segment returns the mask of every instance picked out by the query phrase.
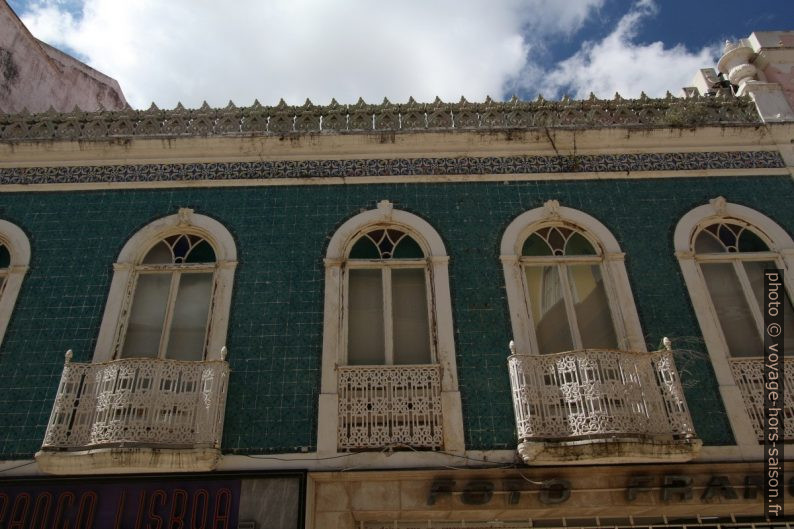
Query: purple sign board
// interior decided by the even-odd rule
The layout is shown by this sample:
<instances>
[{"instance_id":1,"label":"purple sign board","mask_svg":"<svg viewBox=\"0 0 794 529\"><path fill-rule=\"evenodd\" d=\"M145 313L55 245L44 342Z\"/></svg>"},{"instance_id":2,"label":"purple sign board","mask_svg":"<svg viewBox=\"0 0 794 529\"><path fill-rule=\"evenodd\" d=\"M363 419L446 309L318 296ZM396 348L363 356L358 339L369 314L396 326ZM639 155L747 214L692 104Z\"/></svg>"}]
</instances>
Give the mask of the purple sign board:
<instances>
[{"instance_id":1,"label":"purple sign board","mask_svg":"<svg viewBox=\"0 0 794 529\"><path fill-rule=\"evenodd\" d=\"M244 477L226 476L220 479L209 477L189 477L185 479L163 478L139 478L85 481L50 481L6 482L0 483L0 528L7 529L236 529L241 518L241 490L264 490L255 483L268 482L282 490L282 478ZM266 498L252 498L243 498L243 504L266 501ZM244 512L242 517L253 520L259 516L254 512L249 515ZM286 508L297 513L300 506L296 503ZM298 484L295 478L286 481ZM262 528L262 519L257 525Z\"/></svg>"}]
</instances>

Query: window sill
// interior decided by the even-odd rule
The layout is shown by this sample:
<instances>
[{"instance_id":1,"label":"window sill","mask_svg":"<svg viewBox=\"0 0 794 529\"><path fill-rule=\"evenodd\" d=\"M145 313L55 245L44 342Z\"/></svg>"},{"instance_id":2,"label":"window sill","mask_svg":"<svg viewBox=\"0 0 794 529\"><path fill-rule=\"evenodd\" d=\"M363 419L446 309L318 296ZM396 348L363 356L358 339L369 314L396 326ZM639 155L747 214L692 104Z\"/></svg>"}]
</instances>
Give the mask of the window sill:
<instances>
[{"instance_id":1,"label":"window sill","mask_svg":"<svg viewBox=\"0 0 794 529\"><path fill-rule=\"evenodd\" d=\"M176 449L152 448L134 447L136 448L104 448L79 451L66 451L60 452L43 450L36 453L35 458L41 471L52 474L61 475L106 474L158 472L194 472L209 471L216 468L222 457L219 448L198 448Z\"/></svg>"},{"instance_id":2,"label":"window sill","mask_svg":"<svg viewBox=\"0 0 794 529\"><path fill-rule=\"evenodd\" d=\"M603 439L548 442L550 441L526 441L518 444L518 453L527 465L603 464L669 462L685 462L694 459L698 454L703 442L697 438L665 441L624 438Z\"/></svg>"}]
</instances>

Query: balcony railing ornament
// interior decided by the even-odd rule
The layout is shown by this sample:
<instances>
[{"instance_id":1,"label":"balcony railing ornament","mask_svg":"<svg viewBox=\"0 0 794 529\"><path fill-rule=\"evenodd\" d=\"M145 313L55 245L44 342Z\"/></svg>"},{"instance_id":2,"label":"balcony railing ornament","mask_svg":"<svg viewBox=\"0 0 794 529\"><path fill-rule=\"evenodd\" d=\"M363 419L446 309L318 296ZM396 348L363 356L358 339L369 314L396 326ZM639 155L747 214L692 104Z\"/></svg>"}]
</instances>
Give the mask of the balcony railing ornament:
<instances>
[{"instance_id":1,"label":"balcony railing ornament","mask_svg":"<svg viewBox=\"0 0 794 529\"><path fill-rule=\"evenodd\" d=\"M544 355L516 354L512 341L509 368L518 435L520 443L560 443L591 440L616 440L655 444L694 440L695 434L675 365L670 340L665 338L663 350L648 353L610 350L580 350Z\"/></svg>"},{"instance_id":2,"label":"balcony railing ornament","mask_svg":"<svg viewBox=\"0 0 794 529\"><path fill-rule=\"evenodd\" d=\"M219 448L221 440L229 369L225 361L185 361L145 358L129 358L100 363L74 363L71 349L65 354L65 364L42 447L42 451L79 450L133 446L171 448ZM225 346L220 355L225 358Z\"/></svg>"},{"instance_id":3,"label":"balcony railing ornament","mask_svg":"<svg viewBox=\"0 0 794 529\"><path fill-rule=\"evenodd\" d=\"M443 447L441 392L441 369L439 365L396 365L392 366L339 366L337 370L339 394L338 446L340 450L365 449L382 449L396 446L437 449Z\"/></svg>"}]
</instances>

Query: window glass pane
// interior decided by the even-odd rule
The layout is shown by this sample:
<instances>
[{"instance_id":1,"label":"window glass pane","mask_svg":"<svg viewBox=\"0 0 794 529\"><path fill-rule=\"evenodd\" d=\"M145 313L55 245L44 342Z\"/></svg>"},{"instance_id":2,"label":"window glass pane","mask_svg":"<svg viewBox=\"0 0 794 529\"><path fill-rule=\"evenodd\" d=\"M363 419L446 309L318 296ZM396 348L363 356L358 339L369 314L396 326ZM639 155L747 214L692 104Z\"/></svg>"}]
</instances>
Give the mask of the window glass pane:
<instances>
[{"instance_id":1,"label":"window glass pane","mask_svg":"<svg viewBox=\"0 0 794 529\"><path fill-rule=\"evenodd\" d=\"M176 300L173 311L166 357L179 360L203 360L206 331L212 292L213 278L213 273L183 273L180 277Z\"/></svg>"},{"instance_id":2,"label":"window glass pane","mask_svg":"<svg viewBox=\"0 0 794 529\"><path fill-rule=\"evenodd\" d=\"M562 291L562 287L557 267L553 266L525 266L530 308L535 327L539 350L541 354L567 351L573 349L572 340Z\"/></svg>"},{"instance_id":3,"label":"window glass pane","mask_svg":"<svg viewBox=\"0 0 794 529\"><path fill-rule=\"evenodd\" d=\"M348 365L382 365L385 361L384 342L382 269L349 269L348 299Z\"/></svg>"},{"instance_id":4,"label":"window glass pane","mask_svg":"<svg viewBox=\"0 0 794 529\"><path fill-rule=\"evenodd\" d=\"M172 276L171 272L158 274L139 274L131 309L122 353L122 357L158 357L159 348Z\"/></svg>"},{"instance_id":5,"label":"window glass pane","mask_svg":"<svg viewBox=\"0 0 794 529\"><path fill-rule=\"evenodd\" d=\"M597 254L593 246L584 236L579 233L573 233L568 240L565 247L565 255L595 255Z\"/></svg>"},{"instance_id":6,"label":"window glass pane","mask_svg":"<svg viewBox=\"0 0 794 529\"><path fill-rule=\"evenodd\" d=\"M392 305L394 353L394 364L426 364L431 363L430 341L428 321L428 310L425 277L425 270L421 268L398 268L391 271L392 291Z\"/></svg>"},{"instance_id":7,"label":"window glass pane","mask_svg":"<svg viewBox=\"0 0 794 529\"><path fill-rule=\"evenodd\" d=\"M582 264L584 265L567 265L567 269L577 321L582 341L582 348L604 348L613 349L618 347L617 340L599 265Z\"/></svg>"},{"instance_id":8,"label":"window glass pane","mask_svg":"<svg viewBox=\"0 0 794 529\"><path fill-rule=\"evenodd\" d=\"M749 229L744 229L740 235L738 248L740 252L760 252L769 251L769 249L765 242L757 235Z\"/></svg>"},{"instance_id":9,"label":"window glass pane","mask_svg":"<svg viewBox=\"0 0 794 529\"><path fill-rule=\"evenodd\" d=\"M709 231L703 230L698 235L695 241L694 249L698 253L722 253L726 251L722 243L715 238Z\"/></svg>"},{"instance_id":10,"label":"window glass pane","mask_svg":"<svg viewBox=\"0 0 794 529\"><path fill-rule=\"evenodd\" d=\"M363 236L355 243L350 252L349 258L354 259L380 259L380 252L376 246L370 238L366 236Z\"/></svg>"},{"instance_id":11,"label":"window glass pane","mask_svg":"<svg viewBox=\"0 0 794 529\"><path fill-rule=\"evenodd\" d=\"M211 245L206 240L201 240L190 250L185 260L188 263L213 263L216 259L214 251Z\"/></svg>"},{"instance_id":12,"label":"window glass pane","mask_svg":"<svg viewBox=\"0 0 794 529\"><path fill-rule=\"evenodd\" d=\"M764 291L764 278L763 273L764 269L777 269L777 264L770 261L745 261L743 265L747 273L754 294L758 304L759 309L763 315ZM784 353L788 355L794 355L794 309L785 288L781 285L780 289L784 294L783 312L784 322L783 330L784 338Z\"/></svg>"},{"instance_id":13,"label":"window glass pane","mask_svg":"<svg viewBox=\"0 0 794 529\"><path fill-rule=\"evenodd\" d=\"M8 268L10 265L10 254L7 247L4 244L0 244L0 268Z\"/></svg>"},{"instance_id":14,"label":"window glass pane","mask_svg":"<svg viewBox=\"0 0 794 529\"><path fill-rule=\"evenodd\" d=\"M168 264L172 263L174 259L170 248L164 241L157 244L148 252L143 261L144 264Z\"/></svg>"},{"instance_id":15,"label":"window glass pane","mask_svg":"<svg viewBox=\"0 0 794 529\"><path fill-rule=\"evenodd\" d=\"M525 240L522 250L522 255L527 256L539 256L552 255L552 250L544 239L537 233L533 233Z\"/></svg>"},{"instance_id":16,"label":"window glass pane","mask_svg":"<svg viewBox=\"0 0 794 529\"><path fill-rule=\"evenodd\" d=\"M409 236L405 235L399 242L394 251L394 259L423 258L424 254L421 248L415 240Z\"/></svg>"},{"instance_id":17,"label":"window glass pane","mask_svg":"<svg viewBox=\"0 0 794 529\"><path fill-rule=\"evenodd\" d=\"M759 356L763 354L762 343L749 306L740 285L732 263L702 263L701 268L729 350L731 356Z\"/></svg>"}]
</instances>

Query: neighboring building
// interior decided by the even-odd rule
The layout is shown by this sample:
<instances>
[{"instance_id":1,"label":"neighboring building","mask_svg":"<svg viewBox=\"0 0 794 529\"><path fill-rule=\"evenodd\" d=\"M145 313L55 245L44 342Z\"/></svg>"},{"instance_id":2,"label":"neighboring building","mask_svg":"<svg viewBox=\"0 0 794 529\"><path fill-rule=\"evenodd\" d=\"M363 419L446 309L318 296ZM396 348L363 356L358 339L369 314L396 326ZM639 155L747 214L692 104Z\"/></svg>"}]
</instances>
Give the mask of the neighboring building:
<instances>
[{"instance_id":1,"label":"neighboring building","mask_svg":"<svg viewBox=\"0 0 794 529\"><path fill-rule=\"evenodd\" d=\"M115 80L91 68L85 64L33 37L5 0L0 0L0 113L19 113L25 109L29 112L45 112L51 108L57 112L71 112L77 107L84 111L119 110L127 106L123 93Z\"/></svg>"},{"instance_id":2,"label":"neighboring building","mask_svg":"<svg viewBox=\"0 0 794 529\"><path fill-rule=\"evenodd\" d=\"M685 98L419 104L263 106L0 116L0 273L4 281L0 310L0 526L207 527L413 528L419 527L749 526L763 517L761 415L763 317L758 299L764 267L794 269L794 151L789 78L794 33L757 33L720 62L729 82L704 69ZM785 350L794 351L793 273L785 275ZM794 407L787 396L784 437L794 439Z\"/></svg>"}]
</instances>

